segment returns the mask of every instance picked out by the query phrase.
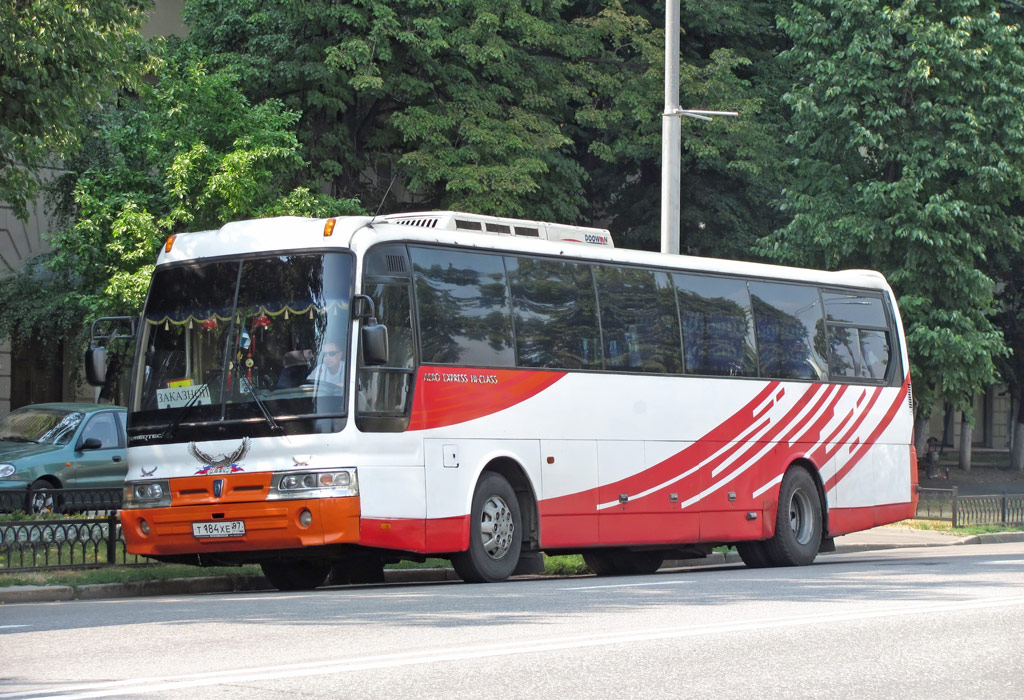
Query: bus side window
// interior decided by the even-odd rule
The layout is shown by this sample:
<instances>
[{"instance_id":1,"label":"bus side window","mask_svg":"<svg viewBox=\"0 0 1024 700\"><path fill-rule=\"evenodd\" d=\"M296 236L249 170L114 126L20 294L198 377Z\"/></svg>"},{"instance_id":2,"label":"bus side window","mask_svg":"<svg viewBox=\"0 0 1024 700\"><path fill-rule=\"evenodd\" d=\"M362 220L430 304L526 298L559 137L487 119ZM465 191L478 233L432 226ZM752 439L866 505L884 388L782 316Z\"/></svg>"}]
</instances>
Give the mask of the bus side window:
<instances>
[{"instance_id":1,"label":"bus side window","mask_svg":"<svg viewBox=\"0 0 1024 700\"><path fill-rule=\"evenodd\" d=\"M876 383L885 381L894 359L891 344L892 336L881 297L857 292L824 290L822 294L828 330L828 366L832 379L840 381L862 381ZM902 378L894 372L891 380L898 381Z\"/></svg>"}]
</instances>

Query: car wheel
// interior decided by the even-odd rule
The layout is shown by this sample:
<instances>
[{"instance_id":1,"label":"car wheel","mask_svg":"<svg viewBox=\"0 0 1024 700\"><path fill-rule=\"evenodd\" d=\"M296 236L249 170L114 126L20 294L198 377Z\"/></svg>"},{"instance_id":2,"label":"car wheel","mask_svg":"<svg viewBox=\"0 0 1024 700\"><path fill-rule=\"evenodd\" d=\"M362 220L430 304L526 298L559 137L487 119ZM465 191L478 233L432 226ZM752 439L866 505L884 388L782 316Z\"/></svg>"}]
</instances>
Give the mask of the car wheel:
<instances>
[{"instance_id":1,"label":"car wheel","mask_svg":"<svg viewBox=\"0 0 1024 700\"><path fill-rule=\"evenodd\" d=\"M52 483L43 479L40 479L32 483L28 498L28 512L31 514L44 514L57 512L58 508L59 502Z\"/></svg>"}]
</instances>

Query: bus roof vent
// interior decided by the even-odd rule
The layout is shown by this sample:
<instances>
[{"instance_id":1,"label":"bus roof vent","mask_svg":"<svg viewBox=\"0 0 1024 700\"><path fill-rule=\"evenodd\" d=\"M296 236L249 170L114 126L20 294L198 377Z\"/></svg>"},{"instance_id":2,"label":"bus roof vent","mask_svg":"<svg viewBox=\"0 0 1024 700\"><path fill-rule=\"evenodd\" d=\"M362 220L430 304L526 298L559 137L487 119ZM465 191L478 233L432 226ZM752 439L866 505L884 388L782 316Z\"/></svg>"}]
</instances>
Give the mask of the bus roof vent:
<instances>
[{"instance_id":1,"label":"bus roof vent","mask_svg":"<svg viewBox=\"0 0 1024 700\"><path fill-rule=\"evenodd\" d=\"M436 228L438 224L438 219L436 216L424 215L412 215L410 216L403 216L399 218L387 217L383 217L388 221L396 224L426 228Z\"/></svg>"},{"instance_id":2,"label":"bus roof vent","mask_svg":"<svg viewBox=\"0 0 1024 700\"><path fill-rule=\"evenodd\" d=\"M388 223L443 230L480 232L501 235L512 235L538 238L554 241L568 242L615 247L610 232L603 229L489 216L467 213L448 211L398 214L381 217Z\"/></svg>"}]
</instances>

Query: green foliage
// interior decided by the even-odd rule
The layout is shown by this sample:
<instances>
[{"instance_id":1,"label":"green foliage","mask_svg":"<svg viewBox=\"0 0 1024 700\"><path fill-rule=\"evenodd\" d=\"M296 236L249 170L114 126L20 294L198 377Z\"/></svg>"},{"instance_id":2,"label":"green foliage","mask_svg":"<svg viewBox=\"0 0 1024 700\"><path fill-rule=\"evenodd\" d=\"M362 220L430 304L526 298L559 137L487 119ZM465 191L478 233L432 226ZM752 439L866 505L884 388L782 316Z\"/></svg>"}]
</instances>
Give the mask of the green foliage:
<instances>
[{"instance_id":1,"label":"green foliage","mask_svg":"<svg viewBox=\"0 0 1024 700\"><path fill-rule=\"evenodd\" d=\"M398 181L384 210L448 208L530 218L611 225L625 245L652 248L658 244L661 118L663 95L663 14L644 3L615 0L541 3L522 0L404 0L330 4L280 0L276 2L192 0L185 5L190 38L218 66L230 68L251 100L276 98L301 115L297 128L312 179L324 179L333 194L358 197L364 206L375 210L396 174ZM726 122L685 124L684 157L687 247L694 252L730 251L745 257L752 237L771 231L772 215L764 212L777 187L773 136L755 118L768 91L753 84L755 56L770 55L780 40L773 27L774 3L725 0L715 12L688 1L684 18L690 39L685 44L682 97L690 107L741 109L747 118Z\"/></svg>"},{"instance_id":2,"label":"green foliage","mask_svg":"<svg viewBox=\"0 0 1024 700\"><path fill-rule=\"evenodd\" d=\"M157 41L138 92L122 94L115 104L91 122L92 135L78 156L67 162L68 173L55 184L57 212L67 225L50 236L54 251L42 264L37 260L19 274L0 281L0 302L8 312L0 316L0 332L19 340L80 335L83 319L137 313L144 298L158 247L173 231L217 228L226 221L276 215L324 216L365 213L355 200L340 200L297 185L304 164L293 128L298 117L273 99L253 105L237 89L232 74L207 70L203 60L187 46L176 48Z\"/></svg>"},{"instance_id":3,"label":"green foliage","mask_svg":"<svg viewBox=\"0 0 1024 700\"><path fill-rule=\"evenodd\" d=\"M565 576L584 575L590 573L590 571L583 559L582 555L576 555L544 556L545 574L556 576Z\"/></svg>"},{"instance_id":4,"label":"green foliage","mask_svg":"<svg viewBox=\"0 0 1024 700\"><path fill-rule=\"evenodd\" d=\"M28 220L28 205L34 201L46 170L74 152L85 131L84 118L117 88L132 83L141 54L141 36L137 33L150 2L143 0L91 0L87 2L68 2L64 0L9 0L0 4L0 202L10 203L17 218Z\"/></svg>"},{"instance_id":5,"label":"green foliage","mask_svg":"<svg viewBox=\"0 0 1024 700\"><path fill-rule=\"evenodd\" d=\"M73 269L85 288L92 290L95 310L110 313L137 310L145 293L158 245L173 231L211 229L231 220L287 214L299 215L359 213L355 204L312 194L308 188L292 187L303 164L293 127L298 116L273 99L253 106L235 87L235 77L223 72L208 72L202 60L190 50L159 49L147 70L154 82L141 87L137 95L125 96L98 126L99 141L89 156L78 161L72 178L73 224L55 236L51 269Z\"/></svg>"},{"instance_id":6,"label":"green foliage","mask_svg":"<svg viewBox=\"0 0 1024 700\"><path fill-rule=\"evenodd\" d=\"M992 0L945 0L933 4L908 0L890 6L854 0L811 0L793 3L792 15L781 23L794 45L783 57L793 74L802 76L785 98L793 113L791 182L784 194L785 211L792 219L764 248L780 261L828 268L869 267L885 272L899 297L906 328L918 405L930 407L939 395L968 411L974 394L995 379L994 359L1006 353L1000 332L993 324L993 280L986 271L985 259L999 246L1019 247L1023 233L1020 216L1010 210L1024 183L1024 52L1019 28L998 14L1003 4Z\"/></svg>"}]
</instances>

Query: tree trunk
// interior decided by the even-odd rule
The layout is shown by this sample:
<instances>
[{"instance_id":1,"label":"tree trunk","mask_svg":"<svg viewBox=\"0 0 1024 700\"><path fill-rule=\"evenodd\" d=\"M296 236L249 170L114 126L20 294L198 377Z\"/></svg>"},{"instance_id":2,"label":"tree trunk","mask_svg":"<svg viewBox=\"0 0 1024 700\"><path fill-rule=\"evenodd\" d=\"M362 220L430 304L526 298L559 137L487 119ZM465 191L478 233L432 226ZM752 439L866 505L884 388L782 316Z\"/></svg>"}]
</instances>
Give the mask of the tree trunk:
<instances>
[{"instance_id":1,"label":"tree trunk","mask_svg":"<svg viewBox=\"0 0 1024 700\"><path fill-rule=\"evenodd\" d=\"M919 415L915 417L913 437L915 448L919 456L923 457L927 449L928 429L930 416L925 416Z\"/></svg>"},{"instance_id":2,"label":"tree trunk","mask_svg":"<svg viewBox=\"0 0 1024 700\"><path fill-rule=\"evenodd\" d=\"M973 425L968 419L965 414L962 418L960 438L959 465L960 469L967 472L971 471L971 453L973 433Z\"/></svg>"},{"instance_id":3,"label":"tree trunk","mask_svg":"<svg viewBox=\"0 0 1024 700\"><path fill-rule=\"evenodd\" d=\"M1018 410L1017 420L1013 424L1013 430L1011 454L1011 468L1020 472L1024 472L1024 423L1020 419L1024 415L1024 411Z\"/></svg>"}]
</instances>

